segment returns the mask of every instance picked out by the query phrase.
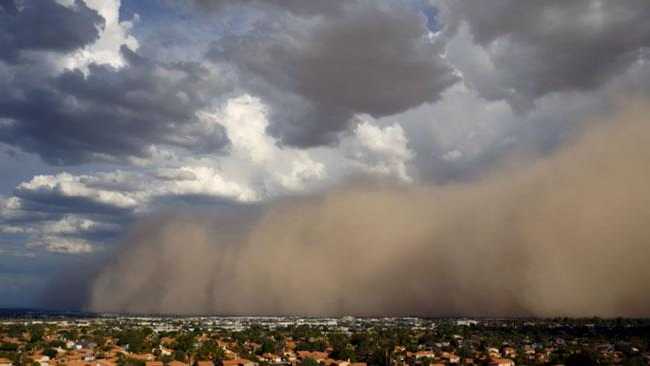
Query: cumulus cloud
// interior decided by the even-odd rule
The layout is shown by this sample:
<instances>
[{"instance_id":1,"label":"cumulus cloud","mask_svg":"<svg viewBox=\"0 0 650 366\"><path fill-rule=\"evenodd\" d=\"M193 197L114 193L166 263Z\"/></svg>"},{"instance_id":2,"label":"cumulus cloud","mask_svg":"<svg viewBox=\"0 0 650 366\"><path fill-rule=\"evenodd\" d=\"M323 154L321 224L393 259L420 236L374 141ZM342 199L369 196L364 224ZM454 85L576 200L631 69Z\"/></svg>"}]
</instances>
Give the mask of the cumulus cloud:
<instances>
[{"instance_id":1,"label":"cumulus cloud","mask_svg":"<svg viewBox=\"0 0 650 366\"><path fill-rule=\"evenodd\" d=\"M62 198L71 198L75 204L68 209L73 209L80 206L78 201L83 201L95 208L102 207L109 209L132 209L137 206L137 199L134 197L119 191L92 188L91 185L97 181L97 177L85 176L75 176L66 173L62 173L54 176L36 176L29 181L22 183L16 188L16 196L32 201L45 203L52 202L55 206L59 201L63 204L69 204L64 200L58 201Z\"/></svg>"},{"instance_id":2,"label":"cumulus cloud","mask_svg":"<svg viewBox=\"0 0 650 366\"><path fill-rule=\"evenodd\" d=\"M64 214L60 219L52 220L46 220L39 222L32 222L30 226L22 225L14 225L16 226L6 225L0 226L0 231L4 233L9 233L16 234L20 233L24 234L53 235L74 235L87 233L110 232L117 231L121 228L114 224L98 222L78 214Z\"/></svg>"},{"instance_id":3,"label":"cumulus cloud","mask_svg":"<svg viewBox=\"0 0 650 366\"><path fill-rule=\"evenodd\" d=\"M96 250L92 244L80 239L73 239L62 237L45 236L34 241L27 242L27 248L36 248L43 247L48 251L53 253L70 254L86 254L91 253Z\"/></svg>"},{"instance_id":4,"label":"cumulus cloud","mask_svg":"<svg viewBox=\"0 0 650 366\"><path fill-rule=\"evenodd\" d=\"M71 254L90 253L96 249L96 244L111 244L134 218L161 207L199 200L207 202L250 203L260 200L259 192L225 178L221 172L211 167L198 166L140 172L118 171L79 175L64 173L53 175L40 175L18 185L13 196L0 199L0 233L27 240L26 248L31 250L42 249L53 252Z\"/></svg>"},{"instance_id":5,"label":"cumulus cloud","mask_svg":"<svg viewBox=\"0 0 650 366\"><path fill-rule=\"evenodd\" d=\"M209 55L214 61L232 64L239 72L246 88L252 93L261 96L270 106L271 119L270 132L286 144L297 146L316 146L337 141L340 132L353 124L352 116L357 113L365 113L375 117L395 114L424 103L436 101L442 92L458 79L442 56L442 49L430 35L422 15L406 7L364 3L351 5L339 16L289 25L264 25L252 33L227 35L215 43Z\"/></svg>"},{"instance_id":6,"label":"cumulus cloud","mask_svg":"<svg viewBox=\"0 0 650 366\"><path fill-rule=\"evenodd\" d=\"M66 54L61 61L64 68L71 69L83 69L92 63L101 64L107 64L117 68L126 65L120 50L122 46L126 46L132 50L136 50L139 45L138 41L130 32L134 22L138 18L128 21L120 21L120 14L121 0L86 0L85 2L88 7L96 11L104 20L104 25L99 34L98 38L91 44L70 54Z\"/></svg>"},{"instance_id":7,"label":"cumulus cloud","mask_svg":"<svg viewBox=\"0 0 650 366\"><path fill-rule=\"evenodd\" d=\"M280 147L277 140L266 132L270 124L268 107L258 98L246 94L229 100L217 113L206 111L201 116L206 120L223 125L231 142L231 159L250 165L249 169L256 170L258 178L252 177L253 180L260 179L264 196L276 196L287 191L303 191L313 183L318 183L327 176L325 164L313 159L308 152L289 147Z\"/></svg>"},{"instance_id":8,"label":"cumulus cloud","mask_svg":"<svg viewBox=\"0 0 650 366\"><path fill-rule=\"evenodd\" d=\"M348 142L344 148L348 148L348 154L354 161L359 163L363 169L370 172L389 177L395 177L399 180L409 183L412 179L409 175L407 169L407 165L414 156L414 153L408 148L408 141L401 126L396 124L382 128L374 125L367 120L358 124L354 130L354 141Z\"/></svg>"}]
</instances>

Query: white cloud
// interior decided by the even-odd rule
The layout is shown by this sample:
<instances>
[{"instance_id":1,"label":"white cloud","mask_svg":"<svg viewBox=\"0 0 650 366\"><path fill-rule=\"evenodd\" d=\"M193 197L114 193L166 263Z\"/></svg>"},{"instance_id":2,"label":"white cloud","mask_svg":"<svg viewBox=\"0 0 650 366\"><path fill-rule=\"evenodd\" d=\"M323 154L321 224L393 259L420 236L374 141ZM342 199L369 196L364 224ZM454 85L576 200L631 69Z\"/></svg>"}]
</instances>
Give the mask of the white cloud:
<instances>
[{"instance_id":1,"label":"white cloud","mask_svg":"<svg viewBox=\"0 0 650 366\"><path fill-rule=\"evenodd\" d=\"M136 207L138 203L137 198L130 194L117 191L93 188L88 184L98 183L99 177L87 175L75 176L64 172L56 175L38 175L32 178L30 181L19 184L17 190L20 196L39 197L45 197L49 199L53 197L78 198L86 199L91 202L118 208L131 209Z\"/></svg>"},{"instance_id":2,"label":"white cloud","mask_svg":"<svg viewBox=\"0 0 650 366\"><path fill-rule=\"evenodd\" d=\"M219 124L224 127L231 143L231 154L218 160L228 176L241 176L251 188L257 191L260 198L273 197L291 192L305 192L321 183L327 176L327 168L322 162L316 161L309 151L286 147L280 147L277 140L265 132L269 125L268 116L268 107L258 98L247 95L242 95L228 100L222 107L212 111L203 111L198 114L205 124Z\"/></svg>"},{"instance_id":3,"label":"white cloud","mask_svg":"<svg viewBox=\"0 0 650 366\"><path fill-rule=\"evenodd\" d=\"M285 189L289 191L295 191L299 192L305 190L311 182L316 182L320 181L326 177L325 167L322 163L312 160L308 155L303 153L298 155L291 163L291 171L287 174L279 174L274 177L281 185Z\"/></svg>"},{"instance_id":4,"label":"white cloud","mask_svg":"<svg viewBox=\"0 0 650 366\"><path fill-rule=\"evenodd\" d=\"M173 195L202 195L228 199L239 202L251 202L259 200L259 194L250 188L224 178L220 172L210 167L201 166L189 167L180 168L178 175L181 179L172 180L162 184L159 182L161 188L152 190L154 194L162 196ZM193 179L184 179L190 176L196 177Z\"/></svg>"},{"instance_id":5,"label":"white cloud","mask_svg":"<svg viewBox=\"0 0 650 366\"><path fill-rule=\"evenodd\" d=\"M115 224L100 222L91 219L78 214L66 214L59 218L47 218L39 221L37 217L31 217L30 223L20 222L13 224L0 225L0 232L10 234L50 235L75 235L75 236L102 231L117 231L120 227Z\"/></svg>"},{"instance_id":6,"label":"white cloud","mask_svg":"<svg viewBox=\"0 0 650 366\"><path fill-rule=\"evenodd\" d=\"M397 123L383 128L373 124L370 119L366 117L362 122L358 124L354 130L354 139L347 142L350 157L358 163L369 172L387 176L391 176L405 182L409 182L413 179L408 173L408 162L414 158L414 152L409 149L408 144L408 140L401 126Z\"/></svg>"},{"instance_id":7,"label":"white cloud","mask_svg":"<svg viewBox=\"0 0 650 366\"><path fill-rule=\"evenodd\" d=\"M105 25L100 34L99 39L94 43L63 57L60 62L63 67L69 69L73 69L78 68L84 70L90 63L106 64L116 67L121 67L125 65L119 49L124 45L132 50L136 50L139 46L138 40L129 33L135 21L139 21L137 17L129 21L119 21L119 11L121 4L121 0L85 0L86 5L90 8L97 11L105 20Z\"/></svg>"},{"instance_id":8,"label":"white cloud","mask_svg":"<svg viewBox=\"0 0 650 366\"><path fill-rule=\"evenodd\" d=\"M41 232L48 234L69 235L107 230L117 230L117 225L113 224L98 222L79 215L65 215L61 220L45 222L43 225Z\"/></svg>"},{"instance_id":9,"label":"white cloud","mask_svg":"<svg viewBox=\"0 0 650 366\"><path fill-rule=\"evenodd\" d=\"M267 108L262 104L260 100L247 95L240 96L242 97L233 98L227 101L218 118L221 124L226 128L227 134L233 146L233 153L244 158L248 158L253 162L258 164L265 163L277 153L277 149L275 145L276 141L265 133L268 126L267 113ZM204 114L207 120L214 119L214 116Z\"/></svg>"},{"instance_id":10,"label":"white cloud","mask_svg":"<svg viewBox=\"0 0 650 366\"><path fill-rule=\"evenodd\" d=\"M26 246L30 249L44 248L47 252L66 254L86 254L94 252L98 249L85 240L54 236L45 236L28 242Z\"/></svg>"}]
</instances>

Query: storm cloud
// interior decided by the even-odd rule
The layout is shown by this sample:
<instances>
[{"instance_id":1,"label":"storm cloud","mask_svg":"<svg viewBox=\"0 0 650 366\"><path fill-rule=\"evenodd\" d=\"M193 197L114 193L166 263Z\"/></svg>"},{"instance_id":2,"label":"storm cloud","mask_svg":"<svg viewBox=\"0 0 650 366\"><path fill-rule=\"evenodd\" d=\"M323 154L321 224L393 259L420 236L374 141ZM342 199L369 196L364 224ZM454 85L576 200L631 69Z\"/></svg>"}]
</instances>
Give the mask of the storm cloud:
<instances>
[{"instance_id":1,"label":"storm cloud","mask_svg":"<svg viewBox=\"0 0 650 366\"><path fill-rule=\"evenodd\" d=\"M443 47L430 38L424 15L399 5L361 5L352 3L340 16L309 21L305 26L276 29L263 27L252 34L227 36L215 43L209 55L214 61L231 63L240 71L246 87L264 97L271 107L272 124L268 130L284 143L296 146L312 146L337 142L338 134L354 124L352 117L356 114L368 114L374 117L396 114L424 103L438 101L441 92L459 79L442 56Z\"/></svg>"},{"instance_id":2,"label":"storm cloud","mask_svg":"<svg viewBox=\"0 0 650 366\"><path fill-rule=\"evenodd\" d=\"M124 68L117 69L109 65L90 64L86 75L81 69L67 70L56 76L42 75L28 75L29 70L21 70L16 73L25 77L9 80L4 86L0 101L0 117L4 117L6 122L0 125L0 141L16 145L25 151L37 153L47 162L57 165L77 164L92 161L118 161L130 157L148 157L152 146L157 144L182 147L199 152L218 152L229 143L221 125L201 126L195 115L196 111L210 103L206 95L225 92L226 84L216 81L211 71L195 63L161 63L146 59L123 46L122 54L128 64Z\"/></svg>"},{"instance_id":3,"label":"storm cloud","mask_svg":"<svg viewBox=\"0 0 650 366\"><path fill-rule=\"evenodd\" d=\"M67 7L54 0L28 0L20 3L20 12L13 0L5 0L0 2L0 54L0 59L12 62L16 62L22 51L43 51L68 52L77 49L93 42L99 37L99 31L104 25L104 19L94 10L88 8L84 2L77 0L72 7Z\"/></svg>"},{"instance_id":4,"label":"storm cloud","mask_svg":"<svg viewBox=\"0 0 650 366\"><path fill-rule=\"evenodd\" d=\"M251 5L259 7L277 7L288 11L298 15L332 15L341 10L345 3L352 3L356 0L349 1L338 0L320 1L288 0L209 0L190 0L191 3L205 9L213 11L223 11L224 7L236 5Z\"/></svg>"},{"instance_id":5,"label":"storm cloud","mask_svg":"<svg viewBox=\"0 0 650 366\"><path fill-rule=\"evenodd\" d=\"M650 26L647 21L650 11L650 4L642 0L628 0L611 2L591 0L567 1L542 1L524 2L513 0L498 1L490 3L470 0L452 1L433 1L441 8L441 18L447 32L455 32L464 25L468 26L475 42L484 47L489 55L493 66L489 76L493 82L477 83L483 96L492 99L507 99L519 109L529 109L537 98L553 92L594 90L642 59L646 59L650 40Z\"/></svg>"},{"instance_id":6,"label":"storm cloud","mask_svg":"<svg viewBox=\"0 0 650 366\"><path fill-rule=\"evenodd\" d=\"M399 187L356 183L308 198L283 200L269 205L261 217L234 216L229 218L182 214L159 217L141 222L94 280L88 305L91 310L160 313L363 315L427 315L648 316L649 295L648 278L647 224L650 214L648 185L650 151L648 105L630 104L612 120L594 121L597 126L548 158L523 166L516 161L477 182L439 186Z\"/></svg>"}]
</instances>

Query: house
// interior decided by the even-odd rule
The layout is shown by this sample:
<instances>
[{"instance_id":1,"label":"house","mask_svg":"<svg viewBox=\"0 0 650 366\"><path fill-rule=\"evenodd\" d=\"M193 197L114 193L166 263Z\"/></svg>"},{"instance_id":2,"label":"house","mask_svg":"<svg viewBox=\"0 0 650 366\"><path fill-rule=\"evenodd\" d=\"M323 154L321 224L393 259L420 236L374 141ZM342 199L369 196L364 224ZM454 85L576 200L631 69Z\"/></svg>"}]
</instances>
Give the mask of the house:
<instances>
[{"instance_id":1,"label":"house","mask_svg":"<svg viewBox=\"0 0 650 366\"><path fill-rule=\"evenodd\" d=\"M489 357L495 359L499 359L500 355L501 355L499 349L493 347L489 347L487 350Z\"/></svg>"},{"instance_id":2,"label":"house","mask_svg":"<svg viewBox=\"0 0 650 366\"><path fill-rule=\"evenodd\" d=\"M196 366L214 366L214 363L211 361L208 360L204 361L197 361Z\"/></svg>"},{"instance_id":3,"label":"house","mask_svg":"<svg viewBox=\"0 0 650 366\"><path fill-rule=\"evenodd\" d=\"M326 352L312 351L299 351L297 352L299 360L303 360L307 358L310 358L320 362L320 361L328 358L328 354Z\"/></svg>"},{"instance_id":4,"label":"house","mask_svg":"<svg viewBox=\"0 0 650 366\"><path fill-rule=\"evenodd\" d=\"M170 362L169 361L168 366L187 366L189 365L185 363L180 361L174 360Z\"/></svg>"},{"instance_id":5,"label":"house","mask_svg":"<svg viewBox=\"0 0 650 366\"><path fill-rule=\"evenodd\" d=\"M91 366L88 363L80 359L69 359L65 361L65 366Z\"/></svg>"},{"instance_id":6,"label":"house","mask_svg":"<svg viewBox=\"0 0 650 366\"><path fill-rule=\"evenodd\" d=\"M260 359L271 363L280 363L282 362L282 358L278 355L277 355L270 353L265 353L261 355Z\"/></svg>"},{"instance_id":7,"label":"house","mask_svg":"<svg viewBox=\"0 0 650 366\"><path fill-rule=\"evenodd\" d=\"M295 362L297 359L297 355L292 351L285 351L283 355L285 358L286 359L291 362Z\"/></svg>"},{"instance_id":8,"label":"house","mask_svg":"<svg viewBox=\"0 0 650 366\"><path fill-rule=\"evenodd\" d=\"M460 363L460 356L459 356L455 354L450 354L448 357L448 362L452 364L455 364Z\"/></svg>"},{"instance_id":9,"label":"house","mask_svg":"<svg viewBox=\"0 0 650 366\"><path fill-rule=\"evenodd\" d=\"M244 359L234 359L232 360L225 360L222 362L224 366L258 366L258 364L257 363L250 360Z\"/></svg>"},{"instance_id":10,"label":"house","mask_svg":"<svg viewBox=\"0 0 650 366\"><path fill-rule=\"evenodd\" d=\"M164 366L162 361L147 361L146 363L145 361L145 366Z\"/></svg>"},{"instance_id":11,"label":"house","mask_svg":"<svg viewBox=\"0 0 650 366\"><path fill-rule=\"evenodd\" d=\"M143 361L153 361L155 358L156 357L152 354L148 353L138 354L132 353L128 355L131 358Z\"/></svg>"},{"instance_id":12,"label":"house","mask_svg":"<svg viewBox=\"0 0 650 366\"><path fill-rule=\"evenodd\" d=\"M13 365L12 361L6 358L0 358L0 366L13 366Z\"/></svg>"},{"instance_id":13,"label":"house","mask_svg":"<svg viewBox=\"0 0 650 366\"><path fill-rule=\"evenodd\" d=\"M97 360L89 364L92 366L115 366L117 365L116 362L110 360L104 359L100 359L102 360Z\"/></svg>"},{"instance_id":14,"label":"house","mask_svg":"<svg viewBox=\"0 0 650 366\"><path fill-rule=\"evenodd\" d=\"M37 357L33 360L41 366L49 366L50 358L49 356L43 355L39 357Z\"/></svg>"},{"instance_id":15,"label":"house","mask_svg":"<svg viewBox=\"0 0 650 366\"><path fill-rule=\"evenodd\" d=\"M517 352L516 351L513 347L504 347L502 350L502 354L506 357L515 357Z\"/></svg>"},{"instance_id":16,"label":"house","mask_svg":"<svg viewBox=\"0 0 650 366\"><path fill-rule=\"evenodd\" d=\"M321 365L328 366L349 366L350 363L347 361L340 360L336 360L329 358L323 359L325 360L320 361Z\"/></svg>"},{"instance_id":17,"label":"house","mask_svg":"<svg viewBox=\"0 0 650 366\"><path fill-rule=\"evenodd\" d=\"M415 359L428 358L435 358L435 355L433 351L429 350L425 350L423 351L419 351L415 352L414 357L415 355Z\"/></svg>"},{"instance_id":18,"label":"house","mask_svg":"<svg viewBox=\"0 0 650 366\"><path fill-rule=\"evenodd\" d=\"M164 347L162 343L161 343L158 348L160 351L160 355L163 356L170 356L173 354L173 350L168 348Z\"/></svg>"},{"instance_id":19,"label":"house","mask_svg":"<svg viewBox=\"0 0 650 366\"><path fill-rule=\"evenodd\" d=\"M490 366L515 366L515 365L514 361L510 359L498 358L492 358L489 363Z\"/></svg>"}]
</instances>

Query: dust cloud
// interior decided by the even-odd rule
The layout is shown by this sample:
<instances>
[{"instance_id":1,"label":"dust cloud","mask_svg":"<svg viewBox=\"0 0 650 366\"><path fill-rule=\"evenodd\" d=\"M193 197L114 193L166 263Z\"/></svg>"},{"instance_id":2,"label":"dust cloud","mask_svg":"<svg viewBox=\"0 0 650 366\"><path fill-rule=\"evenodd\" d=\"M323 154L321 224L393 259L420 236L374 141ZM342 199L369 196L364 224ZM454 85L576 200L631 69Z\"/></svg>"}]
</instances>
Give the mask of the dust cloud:
<instances>
[{"instance_id":1,"label":"dust cloud","mask_svg":"<svg viewBox=\"0 0 650 366\"><path fill-rule=\"evenodd\" d=\"M586 131L549 156L509 164L476 181L438 186L352 183L308 197L281 200L268 204L260 215L242 215L227 218L201 214L166 214L139 222L109 262L93 277L88 305L89 310L146 313L203 314L397 315L558 316L650 316L650 105L636 102L627 104L612 118L590 122Z\"/></svg>"}]
</instances>

